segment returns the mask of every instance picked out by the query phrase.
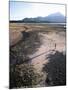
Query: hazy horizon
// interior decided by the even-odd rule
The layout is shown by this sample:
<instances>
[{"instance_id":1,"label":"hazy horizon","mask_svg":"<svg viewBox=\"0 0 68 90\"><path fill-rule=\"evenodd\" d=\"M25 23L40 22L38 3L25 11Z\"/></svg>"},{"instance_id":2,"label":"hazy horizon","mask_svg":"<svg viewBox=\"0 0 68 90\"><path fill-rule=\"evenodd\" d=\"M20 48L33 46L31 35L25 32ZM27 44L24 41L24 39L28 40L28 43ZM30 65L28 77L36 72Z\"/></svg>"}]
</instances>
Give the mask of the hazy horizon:
<instances>
[{"instance_id":1,"label":"hazy horizon","mask_svg":"<svg viewBox=\"0 0 68 90\"><path fill-rule=\"evenodd\" d=\"M54 13L57 13L58 12L65 16L65 5L53 4L49 4L35 3L22 2L24 1L21 2L21 1L16 2L18 1L10 1L10 20L21 20L25 18L29 18L38 17L44 17Z\"/></svg>"}]
</instances>

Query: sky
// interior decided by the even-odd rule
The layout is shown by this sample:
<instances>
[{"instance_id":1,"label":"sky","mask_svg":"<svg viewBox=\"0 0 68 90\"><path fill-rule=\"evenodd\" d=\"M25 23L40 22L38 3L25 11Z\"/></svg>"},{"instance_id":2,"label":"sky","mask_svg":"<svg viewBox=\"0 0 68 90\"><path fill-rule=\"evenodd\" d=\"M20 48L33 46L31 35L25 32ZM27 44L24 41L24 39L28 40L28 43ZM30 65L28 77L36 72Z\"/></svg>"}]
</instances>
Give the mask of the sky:
<instances>
[{"instance_id":1,"label":"sky","mask_svg":"<svg viewBox=\"0 0 68 90\"><path fill-rule=\"evenodd\" d=\"M41 16L44 17L49 15L53 13L59 12L65 16L65 5L55 4L51 4L37 3L31 3L19 1L10 1L10 20L20 20L24 18L28 17L28 18Z\"/></svg>"}]
</instances>

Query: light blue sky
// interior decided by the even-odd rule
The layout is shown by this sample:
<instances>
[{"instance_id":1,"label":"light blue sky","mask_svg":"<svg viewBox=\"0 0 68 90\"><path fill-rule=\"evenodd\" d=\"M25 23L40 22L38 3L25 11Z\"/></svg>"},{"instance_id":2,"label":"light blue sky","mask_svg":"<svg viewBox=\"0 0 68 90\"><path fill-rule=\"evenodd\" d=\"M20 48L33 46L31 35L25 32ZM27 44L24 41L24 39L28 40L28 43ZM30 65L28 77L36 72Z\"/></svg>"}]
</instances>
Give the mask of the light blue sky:
<instances>
[{"instance_id":1,"label":"light blue sky","mask_svg":"<svg viewBox=\"0 0 68 90\"><path fill-rule=\"evenodd\" d=\"M20 20L26 17L31 17L44 16L42 17L47 16L50 14L54 13L59 12L64 15L65 15L65 5L53 4L49 4L35 3L29 3L18 1L19 2L15 1L10 1L10 20Z\"/></svg>"}]
</instances>

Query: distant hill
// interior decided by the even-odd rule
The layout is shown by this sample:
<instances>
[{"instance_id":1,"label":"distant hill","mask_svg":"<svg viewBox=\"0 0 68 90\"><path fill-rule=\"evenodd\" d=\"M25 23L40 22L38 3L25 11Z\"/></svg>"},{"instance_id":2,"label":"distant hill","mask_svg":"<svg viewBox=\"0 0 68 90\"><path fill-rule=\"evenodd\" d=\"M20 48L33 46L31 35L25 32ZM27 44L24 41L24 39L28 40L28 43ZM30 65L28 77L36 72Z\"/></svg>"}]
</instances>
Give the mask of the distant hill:
<instances>
[{"instance_id":1,"label":"distant hill","mask_svg":"<svg viewBox=\"0 0 68 90\"><path fill-rule=\"evenodd\" d=\"M15 22L28 23L65 23L66 21L66 17L61 14L62 13L56 12L58 13L54 13L49 15L45 17L41 17L31 18L25 18L21 20L15 21L9 21L11 22Z\"/></svg>"},{"instance_id":2,"label":"distant hill","mask_svg":"<svg viewBox=\"0 0 68 90\"><path fill-rule=\"evenodd\" d=\"M65 23L66 21L66 17L61 14L61 13L58 12L47 16L46 18L45 16L45 20L49 21L55 23L53 22L58 23Z\"/></svg>"}]
</instances>

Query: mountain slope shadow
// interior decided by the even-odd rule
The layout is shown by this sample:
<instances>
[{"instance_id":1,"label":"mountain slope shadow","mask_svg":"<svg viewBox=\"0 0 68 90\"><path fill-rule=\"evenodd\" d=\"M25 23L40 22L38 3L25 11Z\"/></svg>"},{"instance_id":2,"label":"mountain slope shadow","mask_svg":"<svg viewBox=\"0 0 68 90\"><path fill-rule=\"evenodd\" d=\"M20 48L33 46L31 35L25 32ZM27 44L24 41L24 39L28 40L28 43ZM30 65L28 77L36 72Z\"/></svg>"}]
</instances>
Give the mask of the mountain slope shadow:
<instances>
[{"instance_id":1,"label":"mountain slope shadow","mask_svg":"<svg viewBox=\"0 0 68 90\"><path fill-rule=\"evenodd\" d=\"M49 61L50 62L45 65L44 66L42 71L45 72L47 72L47 77L45 81L45 84L46 82L48 86L55 86L66 85L66 55L63 55L63 53L61 53L57 51L56 50L55 54L50 54L48 57Z\"/></svg>"}]
</instances>

